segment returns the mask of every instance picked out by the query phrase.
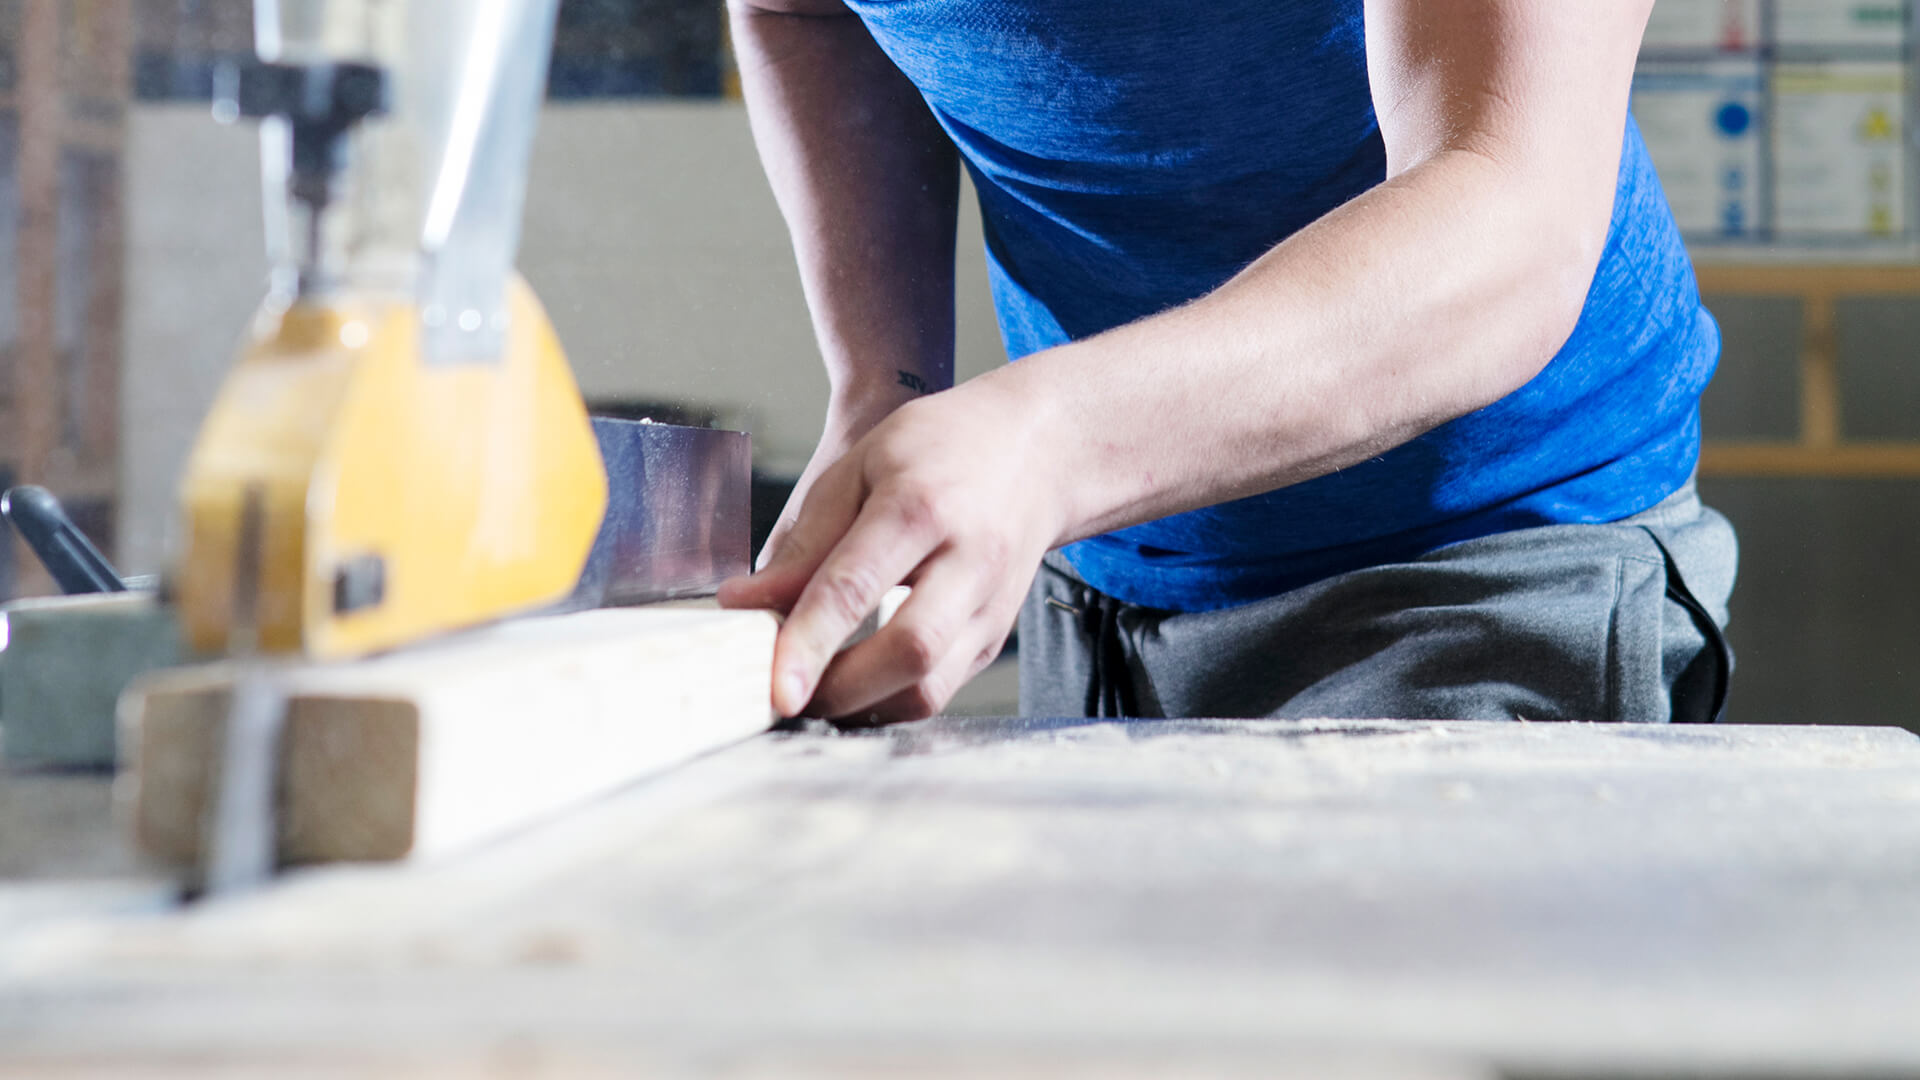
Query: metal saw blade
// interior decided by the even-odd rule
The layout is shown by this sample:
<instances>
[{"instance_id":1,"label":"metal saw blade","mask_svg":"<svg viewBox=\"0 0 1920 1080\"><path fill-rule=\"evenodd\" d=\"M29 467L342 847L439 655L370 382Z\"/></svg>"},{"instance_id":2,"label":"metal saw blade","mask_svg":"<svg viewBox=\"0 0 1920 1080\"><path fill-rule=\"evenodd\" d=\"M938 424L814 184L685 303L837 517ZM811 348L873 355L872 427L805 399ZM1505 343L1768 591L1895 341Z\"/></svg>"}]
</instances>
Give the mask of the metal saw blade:
<instances>
[{"instance_id":1,"label":"metal saw blade","mask_svg":"<svg viewBox=\"0 0 1920 1080\"><path fill-rule=\"evenodd\" d=\"M750 562L751 444L746 433L594 416L592 423L608 476L607 510L576 590L564 606L569 609L628 605L712 594L724 579L748 572Z\"/></svg>"}]
</instances>

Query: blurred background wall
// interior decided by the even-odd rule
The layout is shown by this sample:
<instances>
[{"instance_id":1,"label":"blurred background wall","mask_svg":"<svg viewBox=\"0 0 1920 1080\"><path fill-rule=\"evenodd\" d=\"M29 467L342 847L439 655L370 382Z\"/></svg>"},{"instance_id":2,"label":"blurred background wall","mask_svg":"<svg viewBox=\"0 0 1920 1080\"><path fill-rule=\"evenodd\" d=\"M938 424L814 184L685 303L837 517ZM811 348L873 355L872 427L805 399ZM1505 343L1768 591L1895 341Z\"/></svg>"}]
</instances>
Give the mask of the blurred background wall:
<instances>
[{"instance_id":1,"label":"blurred background wall","mask_svg":"<svg viewBox=\"0 0 1920 1080\"><path fill-rule=\"evenodd\" d=\"M1661 0L1634 104L1708 279L1739 287L1708 296L1726 338L1722 366L1703 408L1711 453L1701 490L1739 526L1745 551L1731 634L1741 659L1730 718L1750 722L1920 723L1920 436L1920 285L1914 285L1907 5L1816 0ZM249 130L214 125L205 106L214 61L248 47L246 3L232 0L48 0L0 0L0 40L22 41L37 5L58 15L62 63L51 75L0 59L0 360L9 390L0 469L43 478L92 508L85 520L131 573L160 569L169 551L173 478L263 285L256 147ZM567 3L533 168L521 265L548 305L589 398L692 403L755 432L758 467L772 476L797 472L818 433L825 392L786 238L755 158L742 108L732 100L718 5L704 0L595 0ZM978 219L968 206L960 246L960 373L965 378L1003 360L986 290ZM49 204L46 161L21 152L23 91L52 82L66 100ZM1873 295L1831 297L1832 332L1799 287L1832 292L1831 266L1870 269ZM23 448L27 400L62 402ZM55 295L50 326L36 326L17 301ZM1771 268L1763 285L1713 268ZM123 9L130 38L104 28ZM97 56L104 49L125 54L124 71Z\"/></svg>"}]
</instances>

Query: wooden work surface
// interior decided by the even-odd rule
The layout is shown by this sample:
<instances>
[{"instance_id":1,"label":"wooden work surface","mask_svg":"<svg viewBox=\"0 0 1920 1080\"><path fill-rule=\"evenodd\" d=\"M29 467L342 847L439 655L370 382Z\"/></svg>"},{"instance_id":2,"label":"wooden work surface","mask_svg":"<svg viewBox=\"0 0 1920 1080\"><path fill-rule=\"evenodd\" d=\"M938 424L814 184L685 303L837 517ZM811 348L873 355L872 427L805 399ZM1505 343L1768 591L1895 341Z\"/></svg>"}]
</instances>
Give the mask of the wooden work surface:
<instances>
[{"instance_id":1,"label":"wooden work surface","mask_svg":"<svg viewBox=\"0 0 1920 1080\"><path fill-rule=\"evenodd\" d=\"M1872 1076L1920 1073L1920 739L1892 729L1247 722L1074 723L940 720L858 736L818 729L753 739L469 855L407 868L348 867L303 872L261 894L164 913L45 918L0 937L0 1075L119 1075L136 1062L166 1075L223 1075L288 1064L365 1075L577 1075L644 1065L673 1074L782 1075L1264 1075L1331 1077L1610 1076Z\"/></svg>"}]
</instances>

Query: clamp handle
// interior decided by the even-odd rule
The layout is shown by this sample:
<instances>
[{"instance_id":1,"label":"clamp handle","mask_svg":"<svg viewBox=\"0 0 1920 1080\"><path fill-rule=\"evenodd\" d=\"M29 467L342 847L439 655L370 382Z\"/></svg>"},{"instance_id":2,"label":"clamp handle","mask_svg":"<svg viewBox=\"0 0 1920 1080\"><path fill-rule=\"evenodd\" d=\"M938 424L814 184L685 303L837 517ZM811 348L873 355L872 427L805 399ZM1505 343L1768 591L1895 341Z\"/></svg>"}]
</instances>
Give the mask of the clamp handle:
<instances>
[{"instance_id":1,"label":"clamp handle","mask_svg":"<svg viewBox=\"0 0 1920 1080\"><path fill-rule=\"evenodd\" d=\"M8 489L0 498L0 515L7 519L38 557L64 593L71 595L77 594L126 591L127 587L107 560L70 519L55 496L42 487L23 485Z\"/></svg>"}]
</instances>

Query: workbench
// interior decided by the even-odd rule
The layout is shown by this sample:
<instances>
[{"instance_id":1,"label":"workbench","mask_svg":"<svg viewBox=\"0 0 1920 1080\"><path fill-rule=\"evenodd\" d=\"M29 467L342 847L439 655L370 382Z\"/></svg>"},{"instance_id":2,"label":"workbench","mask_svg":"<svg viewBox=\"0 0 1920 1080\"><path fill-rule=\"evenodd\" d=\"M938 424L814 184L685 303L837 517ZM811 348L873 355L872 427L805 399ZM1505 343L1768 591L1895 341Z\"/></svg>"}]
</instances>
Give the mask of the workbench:
<instances>
[{"instance_id":1,"label":"workbench","mask_svg":"<svg viewBox=\"0 0 1920 1080\"><path fill-rule=\"evenodd\" d=\"M470 854L420 864L299 869L261 892L176 908L113 851L103 777L5 777L0 804L18 806L23 783L64 790L66 844L33 843L58 880L7 854L0 937L0 1075L225 1075L298 1066L304 1075L596 1075L644 1069L675 1075L1223 1075L1327 1077L1874 1076L1920 1073L1920 740L1898 729L1243 721L1109 722L944 719L859 734L813 725L741 742Z\"/></svg>"}]
</instances>

